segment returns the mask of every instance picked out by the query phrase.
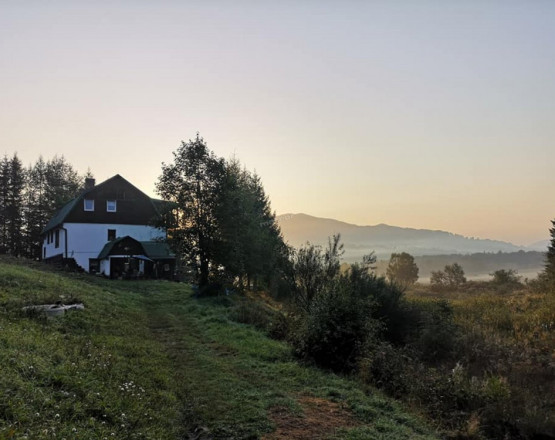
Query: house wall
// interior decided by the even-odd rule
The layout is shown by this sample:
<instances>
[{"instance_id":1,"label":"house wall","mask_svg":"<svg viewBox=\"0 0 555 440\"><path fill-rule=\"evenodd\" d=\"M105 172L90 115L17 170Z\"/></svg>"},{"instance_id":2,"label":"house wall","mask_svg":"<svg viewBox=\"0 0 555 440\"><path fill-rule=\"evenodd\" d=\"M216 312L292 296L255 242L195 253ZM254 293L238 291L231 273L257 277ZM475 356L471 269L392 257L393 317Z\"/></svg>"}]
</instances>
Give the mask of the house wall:
<instances>
[{"instance_id":1,"label":"house wall","mask_svg":"<svg viewBox=\"0 0 555 440\"><path fill-rule=\"evenodd\" d=\"M110 269L111 271L111 258L125 258L128 256L124 255L111 255L106 258L100 261L99 269L99 273L101 273L106 276L109 277L111 274ZM144 261L139 261L139 274L140 272L143 276L144 274L145 268Z\"/></svg>"},{"instance_id":2,"label":"house wall","mask_svg":"<svg viewBox=\"0 0 555 440\"><path fill-rule=\"evenodd\" d=\"M78 265L82 267L85 271L89 272L89 258L97 258L101 250L108 241L108 229L116 229L116 237L130 236L139 241L146 241L160 239L164 239L166 235L163 229L142 225L100 224L66 223L63 225L67 229L68 239L68 258L74 258ZM65 234L61 233L60 238Z\"/></svg>"},{"instance_id":3,"label":"house wall","mask_svg":"<svg viewBox=\"0 0 555 440\"><path fill-rule=\"evenodd\" d=\"M51 231L52 239L50 243L48 243L48 234L50 234L50 231L44 236L43 243L42 260L46 259L51 258L58 255L63 255L65 248L65 231L59 228L56 228ZM56 231L58 231L59 237L59 242L57 247L56 245Z\"/></svg>"}]
</instances>

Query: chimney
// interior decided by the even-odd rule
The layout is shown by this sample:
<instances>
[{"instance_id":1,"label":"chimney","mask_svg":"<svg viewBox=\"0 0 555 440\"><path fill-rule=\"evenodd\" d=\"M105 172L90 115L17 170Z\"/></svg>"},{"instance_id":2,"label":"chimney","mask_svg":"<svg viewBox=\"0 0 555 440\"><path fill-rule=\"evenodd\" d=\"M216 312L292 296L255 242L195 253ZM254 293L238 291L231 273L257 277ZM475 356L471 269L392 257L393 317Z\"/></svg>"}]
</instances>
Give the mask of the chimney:
<instances>
[{"instance_id":1,"label":"chimney","mask_svg":"<svg viewBox=\"0 0 555 440\"><path fill-rule=\"evenodd\" d=\"M92 189L95 185L95 179L93 178L86 178L85 181L85 190L87 190Z\"/></svg>"}]
</instances>

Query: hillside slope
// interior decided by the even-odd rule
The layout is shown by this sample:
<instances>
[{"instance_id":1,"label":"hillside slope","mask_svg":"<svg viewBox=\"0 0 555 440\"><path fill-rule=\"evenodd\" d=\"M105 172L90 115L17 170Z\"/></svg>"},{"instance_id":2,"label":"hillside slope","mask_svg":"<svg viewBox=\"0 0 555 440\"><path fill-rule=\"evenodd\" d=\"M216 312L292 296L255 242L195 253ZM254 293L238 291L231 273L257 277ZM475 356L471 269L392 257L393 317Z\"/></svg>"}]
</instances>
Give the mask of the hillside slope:
<instances>
[{"instance_id":1,"label":"hillside slope","mask_svg":"<svg viewBox=\"0 0 555 440\"><path fill-rule=\"evenodd\" d=\"M405 251L415 256L430 255L462 254L486 252L517 252L523 248L507 242L485 239L470 238L444 231L421 229L405 228L381 224L373 226L359 226L335 220L315 217L304 214L286 214L276 217L287 242L295 247L299 247L308 241L315 244L326 245L327 237L340 232L345 248L344 260L348 262L360 261L362 256L372 251L380 258L389 258L391 253Z\"/></svg>"},{"instance_id":2,"label":"hillside slope","mask_svg":"<svg viewBox=\"0 0 555 440\"><path fill-rule=\"evenodd\" d=\"M435 439L429 429L391 400L374 391L363 393L357 382L297 364L286 344L271 339L250 326L231 320L240 298L195 299L189 287L182 284L149 281L139 282L111 281L84 275L54 273L41 266L30 268L0 259L0 439L122 438L159 440L184 438L207 439L257 438L274 439L316 438L353 439ZM52 320L20 311L23 305L57 301L82 301L86 308Z\"/></svg>"}]
</instances>

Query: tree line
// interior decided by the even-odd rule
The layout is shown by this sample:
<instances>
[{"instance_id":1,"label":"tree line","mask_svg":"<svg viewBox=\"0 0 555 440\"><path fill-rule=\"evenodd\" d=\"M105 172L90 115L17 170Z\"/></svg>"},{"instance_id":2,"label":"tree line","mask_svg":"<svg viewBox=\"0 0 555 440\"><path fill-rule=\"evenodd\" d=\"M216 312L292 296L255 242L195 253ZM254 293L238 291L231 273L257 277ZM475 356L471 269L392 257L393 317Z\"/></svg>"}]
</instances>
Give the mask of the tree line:
<instances>
[{"instance_id":1,"label":"tree line","mask_svg":"<svg viewBox=\"0 0 555 440\"><path fill-rule=\"evenodd\" d=\"M57 210L80 193L83 187L85 177L92 177L90 170L82 177L63 156L55 156L51 159L45 161L42 156L25 168L16 153L12 157L4 156L0 161L0 253L36 259L41 257L42 242L41 233L47 223Z\"/></svg>"}]
</instances>

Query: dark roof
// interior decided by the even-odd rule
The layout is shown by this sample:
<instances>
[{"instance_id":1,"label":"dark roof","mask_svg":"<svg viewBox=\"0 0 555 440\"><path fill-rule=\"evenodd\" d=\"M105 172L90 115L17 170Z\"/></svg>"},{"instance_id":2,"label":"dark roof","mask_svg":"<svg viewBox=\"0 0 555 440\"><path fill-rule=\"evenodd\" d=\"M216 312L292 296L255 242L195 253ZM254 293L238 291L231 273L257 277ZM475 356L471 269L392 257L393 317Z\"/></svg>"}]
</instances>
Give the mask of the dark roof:
<instances>
[{"instance_id":1,"label":"dark roof","mask_svg":"<svg viewBox=\"0 0 555 440\"><path fill-rule=\"evenodd\" d=\"M147 224L159 214L164 202L156 199L152 199L145 194L118 174L91 188L82 191L80 195L63 206L49 221L43 230L43 234L65 222L90 223L143 224ZM100 207L93 213L76 209L80 203L90 193L92 198L98 198L99 205L105 200L118 199L118 213L109 213L103 212ZM124 188L124 199L120 199L117 192Z\"/></svg>"},{"instance_id":2,"label":"dark roof","mask_svg":"<svg viewBox=\"0 0 555 440\"><path fill-rule=\"evenodd\" d=\"M116 244L118 244L124 240L124 239L128 239L132 237L126 236L124 237L120 237L114 240L107 242L102 249L98 256L98 259L103 259L110 255L110 253ZM138 240L132 239L136 241Z\"/></svg>"},{"instance_id":3,"label":"dark roof","mask_svg":"<svg viewBox=\"0 0 555 440\"><path fill-rule=\"evenodd\" d=\"M159 241L142 241L140 242L145 251L145 255L152 259L171 259L175 258L175 254L171 251L170 247L167 242Z\"/></svg>"},{"instance_id":4,"label":"dark roof","mask_svg":"<svg viewBox=\"0 0 555 440\"><path fill-rule=\"evenodd\" d=\"M122 242L125 241L131 241L139 245L142 250L142 254L154 260L167 259L174 259L175 255L171 251L169 246L166 242L158 241L139 241L129 236L120 237L105 244L105 245L97 257L99 259L106 259L111 253L112 249Z\"/></svg>"},{"instance_id":5,"label":"dark roof","mask_svg":"<svg viewBox=\"0 0 555 440\"><path fill-rule=\"evenodd\" d=\"M42 231L41 234L43 234L59 225L63 223L64 220L69 213L74 207L80 199L80 197L77 197L69 202L57 211L53 217L51 218Z\"/></svg>"}]
</instances>

